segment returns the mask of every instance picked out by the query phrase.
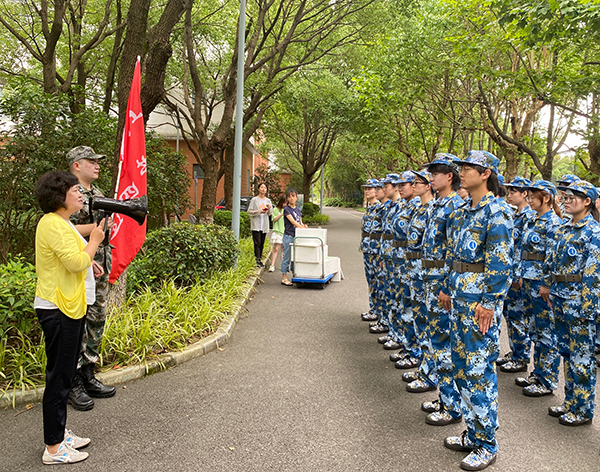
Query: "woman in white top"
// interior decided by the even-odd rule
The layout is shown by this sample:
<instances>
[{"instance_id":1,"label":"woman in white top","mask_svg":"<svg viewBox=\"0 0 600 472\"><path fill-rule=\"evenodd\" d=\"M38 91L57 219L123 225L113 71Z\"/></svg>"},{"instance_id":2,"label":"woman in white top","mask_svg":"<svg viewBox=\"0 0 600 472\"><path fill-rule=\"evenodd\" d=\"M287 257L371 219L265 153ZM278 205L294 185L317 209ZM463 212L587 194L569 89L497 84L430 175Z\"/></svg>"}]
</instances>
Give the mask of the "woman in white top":
<instances>
[{"instance_id":1,"label":"woman in white top","mask_svg":"<svg viewBox=\"0 0 600 472\"><path fill-rule=\"evenodd\" d=\"M269 215L271 215L273 206L270 200L267 196L268 191L268 187L266 183L260 183L258 186L258 195L251 199L247 212L251 218L251 228L253 239L255 256L258 267L264 267L262 261L262 256L266 235L269 230Z\"/></svg>"}]
</instances>

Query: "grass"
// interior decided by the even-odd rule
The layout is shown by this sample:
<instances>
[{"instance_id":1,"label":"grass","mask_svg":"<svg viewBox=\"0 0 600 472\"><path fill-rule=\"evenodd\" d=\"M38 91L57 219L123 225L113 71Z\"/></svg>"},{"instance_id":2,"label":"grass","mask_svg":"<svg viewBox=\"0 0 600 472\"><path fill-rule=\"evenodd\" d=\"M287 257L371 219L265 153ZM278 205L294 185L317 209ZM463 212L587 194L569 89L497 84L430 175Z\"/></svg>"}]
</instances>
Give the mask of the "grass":
<instances>
[{"instance_id":1,"label":"grass","mask_svg":"<svg viewBox=\"0 0 600 472\"><path fill-rule=\"evenodd\" d=\"M180 350L215 331L221 321L228 315L238 310L243 302L243 296L251 285L250 277L256 270L251 239L240 240L240 254L237 267L222 273L216 273L204 282L188 288L176 288L172 282L165 282L158 291L147 290L132 298L121 309L115 309L108 314L101 349L101 363L106 368L110 368L145 362L167 351ZM12 335L11 340L17 339L18 343L7 344L7 338L0 339L0 395L9 391L25 390L44 385L46 355L43 342L35 343L27 336L19 332Z\"/></svg>"}]
</instances>

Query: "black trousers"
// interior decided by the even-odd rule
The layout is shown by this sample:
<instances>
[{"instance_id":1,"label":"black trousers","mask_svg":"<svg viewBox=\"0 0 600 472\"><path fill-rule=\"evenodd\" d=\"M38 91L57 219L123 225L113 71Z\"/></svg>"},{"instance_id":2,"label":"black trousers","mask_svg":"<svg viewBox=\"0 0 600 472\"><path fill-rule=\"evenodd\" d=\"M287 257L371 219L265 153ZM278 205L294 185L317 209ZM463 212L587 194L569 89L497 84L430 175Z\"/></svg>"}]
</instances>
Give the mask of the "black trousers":
<instances>
[{"instance_id":1,"label":"black trousers","mask_svg":"<svg viewBox=\"0 0 600 472\"><path fill-rule=\"evenodd\" d=\"M46 384L43 399L43 415L44 441L48 446L63 442L67 416L67 401L76 371L85 321L85 317L76 320L68 317L58 309L35 309L45 337L45 349L47 358L46 375Z\"/></svg>"},{"instance_id":2,"label":"black trousers","mask_svg":"<svg viewBox=\"0 0 600 472\"><path fill-rule=\"evenodd\" d=\"M261 262L263 252L264 244L266 236L266 233L261 231L252 231L253 240L254 246L254 254L257 262Z\"/></svg>"}]
</instances>

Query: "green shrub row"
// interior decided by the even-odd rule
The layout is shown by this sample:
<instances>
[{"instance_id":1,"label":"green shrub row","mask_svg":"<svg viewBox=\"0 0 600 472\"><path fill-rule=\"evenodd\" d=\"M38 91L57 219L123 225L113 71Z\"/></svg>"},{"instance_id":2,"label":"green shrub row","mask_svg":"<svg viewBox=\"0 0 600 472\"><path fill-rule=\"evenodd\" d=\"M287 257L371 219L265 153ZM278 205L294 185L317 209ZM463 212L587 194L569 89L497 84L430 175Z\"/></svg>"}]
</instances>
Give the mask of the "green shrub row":
<instances>
[{"instance_id":1,"label":"green shrub row","mask_svg":"<svg viewBox=\"0 0 600 472\"><path fill-rule=\"evenodd\" d=\"M316 215L306 218L302 218L303 223L308 224L306 225L313 226L326 225L330 223L330 219L329 215L320 214L316 214Z\"/></svg>"},{"instance_id":2,"label":"green shrub row","mask_svg":"<svg viewBox=\"0 0 600 472\"><path fill-rule=\"evenodd\" d=\"M232 216L232 212L228 210L216 210L214 213L213 221L215 225L219 225L228 229L231 229ZM251 236L250 215L245 212L240 212L240 239L246 238Z\"/></svg>"},{"instance_id":3,"label":"green shrub row","mask_svg":"<svg viewBox=\"0 0 600 472\"><path fill-rule=\"evenodd\" d=\"M314 203L310 202L304 202L302 209L302 217L303 221L316 215L320 214L320 206Z\"/></svg>"},{"instance_id":4,"label":"green shrub row","mask_svg":"<svg viewBox=\"0 0 600 472\"><path fill-rule=\"evenodd\" d=\"M158 288L166 281L172 281L177 286L189 286L202 281L217 271L225 271L231 268L238 253L237 241L231 230L218 225L192 225L188 223L178 223L162 228L149 233L142 249L128 268L128 294L138 292L146 287L153 288Z\"/></svg>"}]
</instances>

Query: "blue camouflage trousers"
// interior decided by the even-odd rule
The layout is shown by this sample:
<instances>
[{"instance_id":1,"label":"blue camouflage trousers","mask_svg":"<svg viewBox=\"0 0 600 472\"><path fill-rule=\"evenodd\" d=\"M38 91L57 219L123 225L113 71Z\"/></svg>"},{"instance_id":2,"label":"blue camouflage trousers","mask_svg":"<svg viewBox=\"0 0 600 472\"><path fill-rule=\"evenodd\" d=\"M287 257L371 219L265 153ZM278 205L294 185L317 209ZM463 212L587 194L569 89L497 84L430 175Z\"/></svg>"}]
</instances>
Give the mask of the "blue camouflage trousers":
<instances>
[{"instance_id":1,"label":"blue camouflage trousers","mask_svg":"<svg viewBox=\"0 0 600 472\"><path fill-rule=\"evenodd\" d=\"M405 311L404 300L402 293L401 272L403 269L404 263L398 260L390 259L389 261L391 269L389 276L390 280L390 301L391 305L390 318L390 330L388 334L392 340L405 345L406 341L403 326L405 319L403 315Z\"/></svg>"},{"instance_id":2,"label":"blue camouflage trousers","mask_svg":"<svg viewBox=\"0 0 600 472\"><path fill-rule=\"evenodd\" d=\"M440 402L452 417L456 418L462 415L460 394L454 380L451 346L451 326L450 313L444 309L438 302L438 298L441 288L440 280L424 280L424 288L427 313L427 345L419 370L420 377L431 385L439 387Z\"/></svg>"},{"instance_id":3,"label":"blue camouflage trousers","mask_svg":"<svg viewBox=\"0 0 600 472\"><path fill-rule=\"evenodd\" d=\"M365 274L368 286L369 300L369 311L372 313L376 313L376 294L375 290L376 282L376 258L374 254L367 253L363 253L364 264Z\"/></svg>"},{"instance_id":4,"label":"blue camouflage trousers","mask_svg":"<svg viewBox=\"0 0 600 472\"><path fill-rule=\"evenodd\" d=\"M511 284L506 298L503 311L507 326L507 332L512 360L516 362L529 363L531 339L530 338L531 313L524 310L524 291L519 288L513 288Z\"/></svg>"},{"instance_id":5,"label":"blue camouflage trousers","mask_svg":"<svg viewBox=\"0 0 600 472\"><path fill-rule=\"evenodd\" d=\"M387 303L387 300L385 296L385 286L387 275L387 271L385 265L381 266L384 259L380 256L376 254L375 259L374 294L375 292L375 312L378 316L377 323L384 326L388 326L388 315L386 307Z\"/></svg>"},{"instance_id":6,"label":"blue camouflage trousers","mask_svg":"<svg viewBox=\"0 0 600 472\"><path fill-rule=\"evenodd\" d=\"M564 361L565 395L564 406L566 410L587 419L593 418L595 405L596 377L596 360L594 352L596 333L596 319L588 319L581 314L581 298L571 299L566 299L559 297L552 297L551 299L554 311L558 336L558 350Z\"/></svg>"},{"instance_id":7,"label":"blue camouflage trousers","mask_svg":"<svg viewBox=\"0 0 600 472\"><path fill-rule=\"evenodd\" d=\"M497 410L498 404L498 388L496 368L495 362L498 356L499 348L499 324L502 314L503 304L499 303L495 308L494 321L490 328L485 335L482 334L475 319L475 312L478 302L468 301L453 298L450 316L451 324L451 340L452 360L454 367L454 379L462 400L462 409L469 440L494 454L497 452L496 430L498 426Z\"/></svg>"},{"instance_id":8,"label":"blue camouflage trousers","mask_svg":"<svg viewBox=\"0 0 600 472\"><path fill-rule=\"evenodd\" d=\"M540 287L544 284L540 281L527 279L523 279L524 308L528 318L532 320L532 338L534 342L534 367L533 372L544 385L552 390L558 389L558 382L560 363L560 357L558 351L554 312L539 294Z\"/></svg>"},{"instance_id":9,"label":"blue camouflage trousers","mask_svg":"<svg viewBox=\"0 0 600 472\"><path fill-rule=\"evenodd\" d=\"M404 345L406 351L409 357L420 359L422 354L421 350L413 307L413 303L411 295L411 280L406 271L406 263L402 262L399 266L399 286L398 297L401 301L402 305L402 312L400 315L400 338Z\"/></svg>"}]
</instances>

